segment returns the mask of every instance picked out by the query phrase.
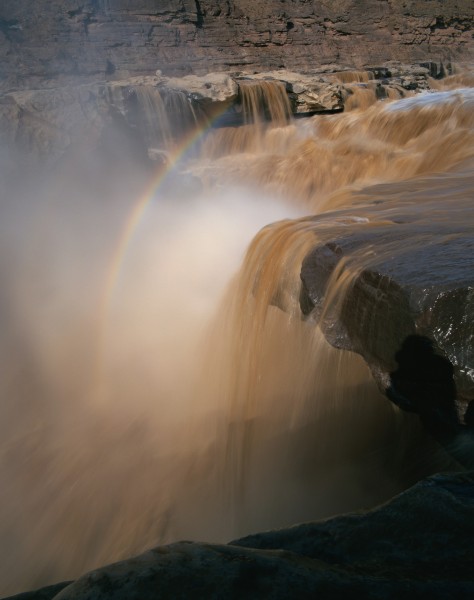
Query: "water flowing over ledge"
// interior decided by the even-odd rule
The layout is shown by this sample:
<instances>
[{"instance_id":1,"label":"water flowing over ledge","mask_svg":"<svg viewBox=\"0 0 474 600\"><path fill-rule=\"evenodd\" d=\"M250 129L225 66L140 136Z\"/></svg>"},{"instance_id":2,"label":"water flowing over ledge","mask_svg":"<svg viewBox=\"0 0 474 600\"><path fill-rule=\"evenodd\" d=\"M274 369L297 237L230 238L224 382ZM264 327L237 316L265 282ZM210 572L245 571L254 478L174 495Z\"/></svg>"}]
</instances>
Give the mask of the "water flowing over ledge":
<instances>
[{"instance_id":1,"label":"water flowing over ledge","mask_svg":"<svg viewBox=\"0 0 474 600\"><path fill-rule=\"evenodd\" d=\"M246 82L251 87L246 126L206 130L202 138L171 138L167 109L186 116L192 127L203 118L182 93L163 94L159 88L134 90L102 88L107 120L96 112L88 89L82 105L64 88L66 116L49 122L8 101L5 106L20 116L12 140L41 146L47 157L51 139L62 140L60 159L40 174L20 153L20 177L8 175L2 208L1 305L5 328L2 346L2 437L0 469L5 485L0 508L3 559L0 578L6 594L70 578L154 546L191 538L220 543L264 529L279 528L381 503L433 472L462 468L422 427L422 420L444 442L444 432L438 430L440 408L462 449L471 422L472 318L472 207L473 114L471 91L442 91L391 103L364 86L363 100L341 113L293 120L282 105L281 86ZM91 120L81 145L69 144L73 134L61 127L83 110ZM470 502L472 482L453 475L446 492L456 505ZM364 352L383 389L391 386L392 404L381 394L361 356L331 346L326 338L340 347ZM433 87L469 86L469 72L433 82ZM410 357L421 350L430 360L418 379ZM395 281L395 267L400 267L408 282L405 291ZM453 594L471 590L456 573ZM179 556L192 557L194 545L178 545ZM436 398L434 418L425 410L432 397ZM358 86L374 80L351 73ZM427 382L431 365L442 377ZM199 560L215 549L198 547ZM281 116L279 123L268 121L268 112ZM395 291L396 314L387 292ZM415 493L433 489L433 479ZM167 547L151 554L168 557ZM311 257L319 253L317 272ZM319 281L313 286L306 269ZM415 334L415 345L403 343Z\"/></svg>"},{"instance_id":2,"label":"water flowing over ledge","mask_svg":"<svg viewBox=\"0 0 474 600\"><path fill-rule=\"evenodd\" d=\"M302 116L318 113L330 113L366 108L381 99L400 99L421 90L437 89L439 79L456 68L452 65L429 61L415 66L396 63L370 70L335 70L329 67L302 74L284 70L255 73L209 73L202 76L190 75L180 78L163 76L159 70L156 75L109 81L6 92L0 95L0 133L9 147L10 157L0 156L1 169L14 168L16 154L40 165L55 164L61 157L79 147L98 148L112 131L121 131L126 140L121 140L122 154L128 150L128 158L146 160L146 154L156 163L166 161L169 154L191 147L210 129L220 128L233 129L240 125L273 120L275 124L285 125L291 115ZM459 77L469 80L468 74L462 72Z\"/></svg>"}]
</instances>

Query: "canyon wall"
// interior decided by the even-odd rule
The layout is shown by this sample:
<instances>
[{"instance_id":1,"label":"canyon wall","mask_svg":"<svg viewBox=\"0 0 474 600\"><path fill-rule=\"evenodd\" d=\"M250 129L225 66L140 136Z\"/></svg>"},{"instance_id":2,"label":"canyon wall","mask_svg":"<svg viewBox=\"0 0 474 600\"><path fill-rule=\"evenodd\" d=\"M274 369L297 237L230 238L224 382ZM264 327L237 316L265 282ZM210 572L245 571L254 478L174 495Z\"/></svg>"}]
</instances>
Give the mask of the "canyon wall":
<instances>
[{"instance_id":1,"label":"canyon wall","mask_svg":"<svg viewBox=\"0 0 474 600\"><path fill-rule=\"evenodd\" d=\"M450 61L473 57L473 38L474 6L471 0L359 0L218 0L52 0L48 2L24 0L3 0L0 6L0 90L53 85L56 81L114 79L152 73L158 69L168 75L200 74L211 71L246 71L281 68L307 70L320 65L335 63L358 67L381 64L389 60L412 61L427 59Z\"/></svg>"}]
</instances>

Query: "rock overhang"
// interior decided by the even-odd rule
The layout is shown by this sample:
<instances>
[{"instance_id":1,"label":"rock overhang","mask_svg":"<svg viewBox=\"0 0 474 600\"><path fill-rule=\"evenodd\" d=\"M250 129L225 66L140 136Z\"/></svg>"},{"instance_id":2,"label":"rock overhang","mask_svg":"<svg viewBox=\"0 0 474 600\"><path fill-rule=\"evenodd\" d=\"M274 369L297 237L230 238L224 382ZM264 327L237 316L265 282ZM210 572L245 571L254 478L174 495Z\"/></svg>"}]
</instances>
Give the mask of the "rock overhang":
<instances>
[{"instance_id":1,"label":"rock overhang","mask_svg":"<svg viewBox=\"0 0 474 600\"><path fill-rule=\"evenodd\" d=\"M367 362L380 389L401 406L419 413L430 411L428 399L417 406L414 399L405 402L393 391L396 387L408 389L406 378L410 378L410 396L431 395L436 419L445 420L447 428L453 431L472 426L470 414L474 397L474 218L470 191L473 181L469 170L458 172L459 184L466 192L449 199L449 189L430 196L430 185L435 185L436 181L417 183L412 181L377 186L363 190L367 204L315 217L315 232L321 222L327 222L324 237L305 258L301 272L302 286L301 311L316 318L328 341L337 347L361 354ZM436 373L440 368L434 355L446 361L446 381L440 381ZM412 359L424 366L410 370L406 363ZM338 224L344 217L348 220L360 217L351 226ZM411 340L422 354L405 350ZM337 289L341 272L345 272L345 286ZM420 205L420 185L425 187L425 201ZM440 389L451 397L449 403L438 395ZM410 202L410 195L417 196L418 202ZM405 194L405 202L400 204L397 200ZM327 228L327 223L332 221L335 226ZM449 173L451 181L456 174Z\"/></svg>"}]
</instances>

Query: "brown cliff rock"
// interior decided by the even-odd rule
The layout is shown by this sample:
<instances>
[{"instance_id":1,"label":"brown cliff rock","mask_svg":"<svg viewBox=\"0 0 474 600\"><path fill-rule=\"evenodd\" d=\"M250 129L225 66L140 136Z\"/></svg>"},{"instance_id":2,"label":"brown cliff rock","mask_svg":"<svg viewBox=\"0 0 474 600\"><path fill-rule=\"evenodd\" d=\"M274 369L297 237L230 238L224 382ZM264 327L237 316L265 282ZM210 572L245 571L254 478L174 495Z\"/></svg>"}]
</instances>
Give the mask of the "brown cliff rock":
<instances>
[{"instance_id":1,"label":"brown cliff rock","mask_svg":"<svg viewBox=\"0 0 474 600\"><path fill-rule=\"evenodd\" d=\"M474 19L474 6L471 1L412 0L403 3L395 0L362 0L356 3L346 0L251 1L243 0L219 2L215 0L137 0L56 0L31 2L27 0L4 0L0 8L0 85L4 89L50 85L59 78L66 80L121 79L137 75L154 73L158 68L167 75L203 74L210 71L287 69L300 71L331 63L360 66L386 62L391 59L410 61L432 58L438 60L467 59L473 55L472 27Z\"/></svg>"}]
</instances>

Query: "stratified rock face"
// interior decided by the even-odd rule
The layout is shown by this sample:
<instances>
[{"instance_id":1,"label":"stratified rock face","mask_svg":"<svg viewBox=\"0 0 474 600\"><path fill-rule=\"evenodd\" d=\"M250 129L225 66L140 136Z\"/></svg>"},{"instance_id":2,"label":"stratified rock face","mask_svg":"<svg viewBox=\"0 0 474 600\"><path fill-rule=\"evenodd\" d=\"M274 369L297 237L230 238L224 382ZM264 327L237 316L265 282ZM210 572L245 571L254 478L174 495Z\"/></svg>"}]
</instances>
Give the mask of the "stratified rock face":
<instances>
[{"instance_id":1,"label":"stratified rock face","mask_svg":"<svg viewBox=\"0 0 474 600\"><path fill-rule=\"evenodd\" d=\"M472 31L474 6L471 0L414 0L406 2L395 0L280 0L237 0L233 1L203 0L36 0L3 0L0 7L0 84L3 89L37 86L59 78L113 79L153 73L157 68L170 75L196 74L227 70L311 69L321 64L335 63L360 66L385 62L392 59L410 61L428 58L447 60L470 56L473 50Z\"/></svg>"},{"instance_id":2,"label":"stratified rock face","mask_svg":"<svg viewBox=\"0 0 474 600\"><path fill-rule=\"evenodd\" d=\"M471 473L445 476L438 475L423 481L385 505L364 514L351 514L316 523L309 523L278 531L256 534L227 545L202 544L186 542L156 548L138 557L102 568L85 575L55 594L45 595L48 589L17 596L18 600L153 600L165 598L267 598L278 599L315 597L324 599L345 598L391 599L406 598L468 598L474 595L474 557L472 546L474 531L474 480Z\"/></svg>"},{"instance_id":3,"label":"stratified rock face","mask_svg":"<svg viewBox=\"0 0 474 600\"><path fill-rule=\"evenodd\" d=\"M357 352L365 358L381 389L401 408L418 413L432 432L441 434L455 431L457 426L472 428L472 403L474 399L474 271L472 259L474 252L474 219L471 197L472 171L468 168L457 173L369 188L360 192L368 205L319 217L315 220L330 222L344 217L355 220L352 227L334 226L331 234L306 257L302 270L303 291L301 302L303 312L320 317L320 325L329 341L335 346ZM456 180L456 193L453 198L453 186Z\"/></svg>"}]
</instances>

